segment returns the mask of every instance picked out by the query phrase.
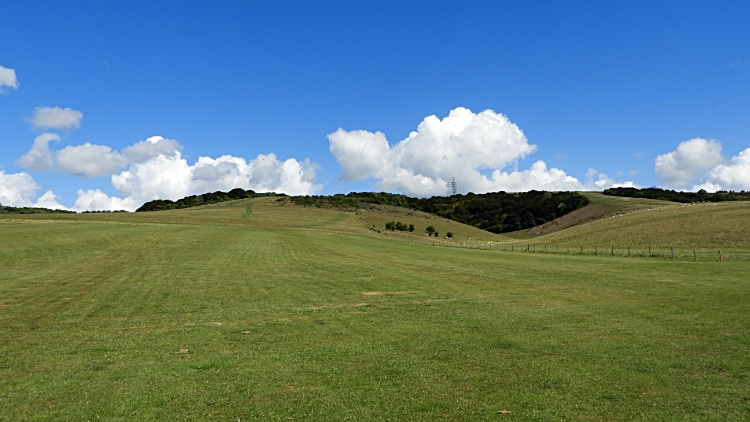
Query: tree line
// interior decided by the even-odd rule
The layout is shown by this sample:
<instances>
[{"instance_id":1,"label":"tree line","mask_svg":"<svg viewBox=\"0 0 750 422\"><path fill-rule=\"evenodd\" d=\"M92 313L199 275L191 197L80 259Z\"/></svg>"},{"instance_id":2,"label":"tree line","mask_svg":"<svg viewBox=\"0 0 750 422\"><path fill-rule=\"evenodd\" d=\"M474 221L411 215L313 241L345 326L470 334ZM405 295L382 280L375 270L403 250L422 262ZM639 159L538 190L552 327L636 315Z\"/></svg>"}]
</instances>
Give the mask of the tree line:
<instances>
[{"instance_id":1,"label":"tree line","mask_svg":"<svg viewBox=\"0 0 750 422\"><path fill-rule=\"evenodd\" d=\"M750 200L750 192L743 191L739 192L729 191L718 191L714 193L710 193L702 189L696 192L686 192L662 189L654 187L640 189L629 187L608 188L602 192L606 195L661 200L684 203L697 202L704 202L743 201Z\"/></svg>"},{"instance_id":2,"label":"tree line","mask_svg":"<svg viewBox=\"0 0 750 422\"><path fill-rule=\"evenodd\" d=\"M45 208L23 207L17 207L3 206L0 203L0 214L60 214L75 213L74 211L60 210L49 209Z\"/></svg>"},{"instance_id":3,"label":"tree line","mask_svg":"<svg viewBox=\"0 0 750 422\"><path fill-rule=\"evenodd\" d=\"M154 211L180 209L223 202L233 200L269 196L286 196L284 193L278 194L273 192L265 193L257 193L252 190L245 190L241 188L236 188L227 192L219 191L198 195L191 195L175 201L159 199L147 202L137 209L136 212Z\"/></svg>"},{"instance_id":4,"label":"tree line","mask_svg":"<svg viewBox=\"0 0 750 422\"><path fill-rule=\"evenodd\" d=\"M295 204L306 206L345 208L361 208L362 203L399 206L433 214L495 233L502 233L535 227L562 216L591 203L587 198L576 192L550 192L533 190L528 192L518 193L499 192L480 194L469 193L465 195L435 196L428 198L414 198L399 194L367 192L331 195L327 196L296 196L288 198Z\"/></svg>"}]
</instances>

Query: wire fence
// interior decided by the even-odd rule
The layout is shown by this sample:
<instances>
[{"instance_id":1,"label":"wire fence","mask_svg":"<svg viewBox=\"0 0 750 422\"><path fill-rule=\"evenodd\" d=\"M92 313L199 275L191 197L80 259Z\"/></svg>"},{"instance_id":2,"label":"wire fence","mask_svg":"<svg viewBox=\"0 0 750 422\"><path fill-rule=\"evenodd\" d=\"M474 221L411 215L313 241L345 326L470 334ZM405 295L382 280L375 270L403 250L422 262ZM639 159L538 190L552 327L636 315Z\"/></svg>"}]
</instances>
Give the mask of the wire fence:
<instances>
[{"instance_id":1,"label":"wire fence","mask_svg":"<svg viewBox=\"0 0 750 422\"><path fill-rule=\"evenodd\" d=\"M469 241L465 242L458 242L450 240L440 240L418 239L411 238L412 242L436 246L481 250L513 252L600 256L642 258L658 258L672 260L702 262L719 261L750 261L750 246L746 248L692 248L664 246L639 246L633 247L611 246L555 245L517 242L511 243ZM363 215L357 210L359 216L365 228L370 229ZM394 239L407 240L398 237Z\"/></svg>"},{"instance_id":2,"label":"wire fence","mask_svg":"<svg viewBox=\"0 0 750 422\"><path fill-rule=\"evenodd\" d=\"M598 256L607 257L658 258L671 260L703 262L710 261L750 261L750 248L678 248L666 246L645 246L631 247L567 245L556 245L486 242L457 242L441 240L421 241L419 242L436 246L493 251L517 252L522 253L535 253Z\"/></svg>"}]
</instances>

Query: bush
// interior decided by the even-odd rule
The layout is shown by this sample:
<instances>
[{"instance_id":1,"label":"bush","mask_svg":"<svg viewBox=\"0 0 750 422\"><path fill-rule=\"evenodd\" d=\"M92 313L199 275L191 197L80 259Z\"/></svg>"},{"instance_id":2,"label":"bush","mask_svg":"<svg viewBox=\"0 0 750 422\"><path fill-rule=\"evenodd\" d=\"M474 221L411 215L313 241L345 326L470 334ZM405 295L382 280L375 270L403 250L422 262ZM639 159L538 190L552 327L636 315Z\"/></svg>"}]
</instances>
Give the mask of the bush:
<instances>
[{"instance_id":1,"label":"bush","mask_svg":"<svg viewBox=\"0 0 750 422\"><path fill-rule=\"evenodd\" d=\"M434 227L432 226L428 226L425 230L428 234L428 236L432 236L436 231Z\"/></svg>"},{"instance_id":2,"label":"bush","mask_svg":"<svg viewBox=\"0 0 750 422\"><path fill-rule=\"evenodd\" d=\"M410 232L414 232L415 228L413 224L409 224L409 228L408 231Z\"/></svg>"},{"instance_id":3,"label":"bush","mask_svg":"<svg viewBox=\"0 0 750 422\"><path fill-rule=\"evenodd\" d=\"M446 232L448 233L446 235L448 239L453 238L453 233L451 232Z\"/></svg>"}]
</instances>

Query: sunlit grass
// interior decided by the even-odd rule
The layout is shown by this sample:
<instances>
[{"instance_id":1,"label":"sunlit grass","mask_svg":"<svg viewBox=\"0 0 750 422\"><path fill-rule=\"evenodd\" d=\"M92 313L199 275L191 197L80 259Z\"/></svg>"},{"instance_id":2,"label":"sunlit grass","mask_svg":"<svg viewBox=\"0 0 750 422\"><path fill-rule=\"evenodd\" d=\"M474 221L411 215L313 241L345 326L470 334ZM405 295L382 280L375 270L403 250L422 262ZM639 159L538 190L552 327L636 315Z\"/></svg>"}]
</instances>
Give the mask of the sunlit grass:
<instances>
[{"instance_id":1,"label":"sunlit grass","mask_svg":"<svg viewBox=\"0 0 750 422\"><path fill-rule=\"evenodd\" d=\"M145 214L4 218L0 231L0 420L346 420L740 420L750 418L750 269L746 262L673 262L663 259L516 253L436 247L390 240L365 229L357 214L238 200L227 205Z\"/></svg>"}]
</instances>

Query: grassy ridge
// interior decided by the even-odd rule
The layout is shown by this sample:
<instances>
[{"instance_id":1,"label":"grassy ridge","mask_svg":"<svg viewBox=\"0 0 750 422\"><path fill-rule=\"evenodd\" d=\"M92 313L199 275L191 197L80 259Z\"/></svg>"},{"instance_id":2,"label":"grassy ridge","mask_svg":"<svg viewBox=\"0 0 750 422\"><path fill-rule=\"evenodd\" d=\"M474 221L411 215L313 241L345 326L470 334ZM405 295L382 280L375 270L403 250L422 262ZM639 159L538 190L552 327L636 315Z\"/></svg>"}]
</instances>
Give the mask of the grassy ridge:
<instances>
[{"instance_id":1,"label":"grassy ridge","mask_svg":"<svg viewBox=\"0 0 750 422\"><path fill-rule=\"evenodd\" d=\"M750 337L750 270L746 263L693 263L524 254L502 254L390 241L365 229L356 214L320 209L272 205L263 199L152 213L60 216L0 217L0 348L0 420L288 420L522 420L740 420L750 418Z\"/></svg>"},{"instance_id":2,"label":"grassy ridge","mask_svg":"<svg viewBox=\"0 0 750 422\"><path fill-rule=\"evenodd\" d=\"M414 211L421 211L497 234L538 226L587 205L590 200L577 192L549 192L533 191L518 193L494 192L482 194L453 195L447 197L437 196L426 198L413 198L398 194L365 192L333 195L329 196L298 196L287 198L294 204L306 206L345 208L360 209L363 203L408 208Z\"/></svg>"},{"instance_id":3,"label":"grassy ridge","mask_svg":"<svg viewBox=\"0 0 750 422\"><path fill-rule=\"evenodd\" d=\"M18 207L2 206L0 203L0 214L47 214L74 213L74 211L60 210L56 210L44 208L32 207Z\"/></svg>"},{"instance_id":4,"label":"grassy ridge","mask_svg":"<svg viewBox=\"0 0 750 422\"><path fill-rule=\"evenodd\" d=\"M621 214L611 213L596 221L576 226L536 238L530 243L545 244L600 246L613 246L617 248L636 247L674 247L686 249L699 248L750 248L750 202L726 202L686 206L675 205L644 207Z\"/></svg>"},{"instance_id":5,"label":"grassy ridge","mask_svg":"<svg viewBox=\"0 0 750 422\"><path fill-rule=\"evenodd\" d=\"M750 201L750 192L721 191L710 193L702 189L697 192L691 192L668 190L653 187L640 189L629 187L620 187L605 189L602 194L608 195L639 198L661 200L685 203L706 202L743 201Z\"/></svg>"}]
</instances>

